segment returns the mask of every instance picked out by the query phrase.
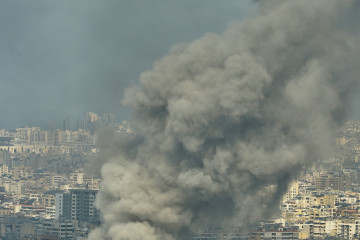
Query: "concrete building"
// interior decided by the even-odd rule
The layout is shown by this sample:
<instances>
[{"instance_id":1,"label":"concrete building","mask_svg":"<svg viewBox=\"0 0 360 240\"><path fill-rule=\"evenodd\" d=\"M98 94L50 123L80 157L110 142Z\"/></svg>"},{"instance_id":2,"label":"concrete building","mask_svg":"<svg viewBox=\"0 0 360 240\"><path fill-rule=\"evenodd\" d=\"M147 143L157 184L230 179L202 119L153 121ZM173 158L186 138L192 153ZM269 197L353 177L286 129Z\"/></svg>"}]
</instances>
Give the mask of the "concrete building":
<instances>
[{"instance_id":1,"label":"concrete building","mask_svg":"<svg viewBox=\"0 0 360 240\"><path fill-rule=\"evenodd\" d=\"M299 230L296 228L279 228L277 229L271 229L273 230L268 229L264 229L257 231L251 233L250 238L252 240L298 240L299 238Z\"/></svg>"},{"instance_id":2,"label":"concrete building","mask_svg":"<svg viewBox=\"0 0 360 240\"><path fill-rule=\"evenodd\" d=\"M70 193L62 192L58 192L55 196L55 219L71 219L71 210L72 204L71 199L72 201L71 195Z\"/></svg>"},{"instance_id":3,"label":"concrete building","mask_svg":"<svg viewBox=\"0 0 360 240\"><path fill-rule=\"evenodd\" d=\"M292 183L291 183L287 192L283 197L283 201L290 201L295 199L295 198L299 193L299 186L297 181L296 181Z\"/></svg>"},{"instance_id":4,"label":"concrete building","mask_svg":"<svg viewBox=\"0 0 360 240\"><path fill-rule=\"evenodd\" d=\"M339 191L342 191L351 190L351 178L347 176L343 175L344 176L338 176L330 174L322 174L322 175L314 177L315 188L321 190L331 189Z\"/></svg>"},{"instance_id":5,"label":"concrete building","mask_svg":"<svg viewBox=\"0 0 360 240\"><path fill-rule=\"evenodd\" d=\"M192 240L246 240L244 239L248 240L248 234L242 232L237 229L226 230L221 228L219 229L212 229L193 237Z\"/></svg>"},{"instance_id":6,"label":"concrete building","mask_svg":"<svg viewBox=\"0 0 360 240\"><path fill-rule=\"evenodd\" d=\"M59 221L49 220L49 221L44 221L42 230L43 236L42 234L42 239L52 239L48 237L56 237L59 239L73 239L74 235L74 230L75 228L73 222L64 220Z\"/></svg>"},{"instance_id":7,"label":"concrete building","mask_svg":"<svg viewBox=\"0 0 360 240\"><path fill-rule=\"evenodd\" d=\"M73 189L68 193L57 193L55 199L55 219L67 219L83 221L93 221L91 220L98 221L99 219L99 211L95 207L95 198L98 191L96 190Z\"/></svg>"},{"instance_id":8,"label":"concrete building","mask_svg":"<svg viewBox=\"0 0 360 240\"><path fill-rule=\"evenodd\" d=\"M56 194L59 193L60 193L60 194L64 192L65 191L57 190L51 190L46 192L45 192L42 198L42 204L46 207L48 207L55 206L56 198Z\"/></svg>"}]
</instances>

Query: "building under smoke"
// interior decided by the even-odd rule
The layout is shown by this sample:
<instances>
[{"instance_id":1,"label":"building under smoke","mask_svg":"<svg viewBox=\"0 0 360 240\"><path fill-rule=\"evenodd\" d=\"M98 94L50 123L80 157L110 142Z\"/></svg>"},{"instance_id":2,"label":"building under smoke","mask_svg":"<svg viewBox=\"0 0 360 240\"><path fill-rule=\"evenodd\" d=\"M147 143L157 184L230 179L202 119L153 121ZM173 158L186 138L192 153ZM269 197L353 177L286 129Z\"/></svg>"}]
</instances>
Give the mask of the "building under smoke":
<instances>
[{"instance_id":1,"label":"building under smoke","mask_svg":"<svg viewBox=\"0 0 360 240\"><path fill-rule=\"evenodd\" d=\"M184 240L210 226L244 226L256 219L269 217L277 207L279 200L300 167L320 158L326 152L338 125L346 116L350 98L358 81L358 40L350 22L357 18L358 0L316 0L288 1L288 0L259 1L259 11L255 16L232 26L223 35L209 34L187 45L176 46L162 59L155 63L153 70L142 74L140 80L141 86L127 90L124 103L132 108L138 135L117 136L105 132L100 139L102 150L100 161L94 164L100 169L103 180L96 202L102 216L102 226L90 234L89 239L146 240ZM270 183L275 187L271 198L258 198Z\"/></svg>"}]
</instances>

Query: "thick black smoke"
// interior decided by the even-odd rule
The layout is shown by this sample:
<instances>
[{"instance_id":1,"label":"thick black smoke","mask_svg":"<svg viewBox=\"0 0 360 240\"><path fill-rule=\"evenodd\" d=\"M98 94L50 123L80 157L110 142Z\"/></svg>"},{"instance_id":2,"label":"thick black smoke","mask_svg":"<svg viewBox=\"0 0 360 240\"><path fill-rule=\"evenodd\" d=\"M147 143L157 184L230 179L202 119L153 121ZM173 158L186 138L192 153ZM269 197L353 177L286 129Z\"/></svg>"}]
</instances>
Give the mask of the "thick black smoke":
<instances>
[{"instance_id":1,"label":"thick black smoke","mask_svg":"<svg viewBox=\"0 0 360 240\"><path fill-rule=\"evenodd\" d=\"M96 203L103 216L103 226L90 234L90 239L147 240L165 240L182 239L211 225L243 225L255 219L267 217L299 167L321 157L333 139L333 132L345 116L349 97L358 81L356 77L357 41L356 36L343 26L355 2L351 0L277 0L264 4L257 16L233 26L223 36L208 34L186 46L174 47L169 54L155 64L153 70L142 74L140 87L127 90L125 101L133 110L137 125L138 136L118 138L108 135L104 137L105 145L101 170L103 181ZM278 185L273 199L262 200L257 197L269 183Z\"/></svg>"}]
</instances>

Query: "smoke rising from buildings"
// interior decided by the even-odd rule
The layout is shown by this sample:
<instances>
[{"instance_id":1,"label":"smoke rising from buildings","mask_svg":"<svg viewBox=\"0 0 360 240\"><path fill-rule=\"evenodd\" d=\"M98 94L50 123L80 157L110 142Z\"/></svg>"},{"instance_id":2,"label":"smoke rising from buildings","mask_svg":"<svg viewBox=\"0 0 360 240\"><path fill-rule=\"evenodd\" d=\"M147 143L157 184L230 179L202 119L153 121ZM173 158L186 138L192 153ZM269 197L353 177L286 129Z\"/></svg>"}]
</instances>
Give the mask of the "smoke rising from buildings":
<instances>
[{"instance_id":1,"label":"smoke rising from buildings","mask_svg":"<svg viewBox=\"0 0 360 240\"><path fill-rule=\"evenodd\" d=\"M333 139L334 130L345 116L351 95L358 81L356 69L357 51L357 36L348 29L343 27L357 2L350 0L326 0L278 1L261 1L258 14L252 18L232 26L224 35L208 34L189 44L174 47L167 56L155 63L153 70L142 74L140 86L127 90L124 103L132 108L138 134L134 136L117 136L105 132L101 138L102 153L100 165L103 180L101 190L97 198L97 207L102 211L103 225L89 235L89 239L148 240L172 240L187 239L193 233L213 225L232 226L244 225L252 220L270 216L279 198L286 190L287 185L295 176L299 168L322 156ZM269 183L275 184L277 189L272 199L262 199L257 197Z\"/></svg>"}]
</instances>

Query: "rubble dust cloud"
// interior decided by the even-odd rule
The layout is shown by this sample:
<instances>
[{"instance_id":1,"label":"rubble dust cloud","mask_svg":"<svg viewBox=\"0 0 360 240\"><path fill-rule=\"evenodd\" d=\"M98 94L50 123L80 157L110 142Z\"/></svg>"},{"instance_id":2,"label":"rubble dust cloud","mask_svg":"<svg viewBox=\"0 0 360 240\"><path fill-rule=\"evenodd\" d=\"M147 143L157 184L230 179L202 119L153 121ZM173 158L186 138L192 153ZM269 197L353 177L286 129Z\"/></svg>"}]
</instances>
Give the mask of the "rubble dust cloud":
<instances>
[{"instance_id":1,"label":"rubble dust cloud","mask_svg":"<svg viewBox=\"0 0 360 240\"><path fill-rule=\"evenodd\" d=\"M111 133L104 133L100 140L102 148L101 162L96 163L101 171L103 182L96 201L103 218L102 226L91 233L88 239L95 240L104 239L127 240L184 240L208 226L235 226L244 225L253 220L270 216L278 201L299 167L319 158L326 150L338 125L346 116L349 102L358 82L357 62L358 37L351 29L343 27L358 2L350 0L326 0L278 1L260 1L258 15L233 25L222 35L209 33L191 43L173 47L167 56L155 63L153 69L141 75L139 86L127 90L124 103L132 108L138 134L131 136L117 136ZM257 197L269 183L277 185L277 190L272 199L262 199Z\"/></svg>"}]
</instances>

